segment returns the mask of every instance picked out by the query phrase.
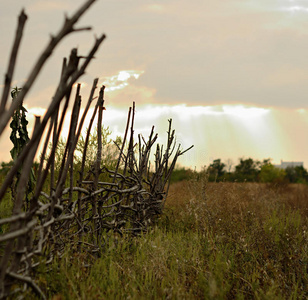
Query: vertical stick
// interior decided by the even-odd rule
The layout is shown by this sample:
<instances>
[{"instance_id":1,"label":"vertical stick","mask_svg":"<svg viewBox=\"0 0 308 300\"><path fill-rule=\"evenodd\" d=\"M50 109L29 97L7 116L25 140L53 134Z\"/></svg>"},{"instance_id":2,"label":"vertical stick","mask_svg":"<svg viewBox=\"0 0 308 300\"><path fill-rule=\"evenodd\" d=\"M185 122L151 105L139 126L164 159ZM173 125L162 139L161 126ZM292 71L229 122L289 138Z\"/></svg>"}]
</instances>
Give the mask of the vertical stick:
<instances>
[{"instance_id":1,"label":"vertical stick","mask_svg":"<svg viewBox=\"0 0 308 300\"><path fill-rule=\"evenodd\" d=\"M124 136L119 156L116 167L115 172L113 179L113 184L116 180L116 179L120 162L121 161L124 149L127 137L128 130L131 116L131 108L130 106L128 114L126 127ZM125 173L126 167L126 163L125 162L124 175Z\"/></svg>"},{"instance_id":2,"label":"vertical stick","mask_svg":"<svg viewBox=\"0 0 308 300\"><path fill-rule=\"evenodd\" d=\"M53 121L53 133L52 144L52 148L56 148L57 146L58 139L57 136L58 123L59 107L58 107L54 116ZM50 195L51 197L53 190L54 192L55 184L55 153L53 153L50 172Z\"/></svg>"},{"instance_id":3,"label":"vertical stick","mask_svg":"<svg viewBox=\"0 0 308 300\"><path fill-rule=\"evenodd\" d=\"M56 147L56 145L58 141L57 135L58 125L59 109L59 105L56 109L56 112L53 119L54 126L53 133L52 147ZM55 187L55 151L51 162L50 177L50 195L51 197ZM62 63L62 67L60 83L64 75L67 68L67 60L68 59L64 58Z\"/></svg>"},{"instance_id":4,"label":"vertical stick","mask_svg":"<svg viewBox=\"0 0 308 300\"><path fill-rule=\"evenodd\" d=\"M86 151L88 143L89 133L91 129L95 115L97 110L97 105L89 124L88 133L86 138L85 147L83 150L83 155L80 173L79 174L79 179L78 186L81 187L82 185L83 178L84 174L84 169L85 163ZM97 77L93 82L92 87L88 101L79 125L78 131L77 135L80 136L83 124L91 104L93 100L94 93L97 86L98 81ZM81 193L82 192L78 191L78 198L77 202L78 208L78 217L79 241L81 242L83 232L82 231L82 208L81 197ZM80 245L79 243L78 246Z\"/></svg>"},{"instance_id":5,"label":"vertical stick","mask_svg":"<svg viewBox=\"0 0 308 300\"><path fill-rule=\"evenodd\" d=\"M85 164L87 156L87 149L91 132L91 131L98 108L98 104L96 104L96 105L91 118L87 132L85 143L83 151L83 154L81 168L79 185L81 186L83 178L85 168ZM79 194L78 201L78 209L80 212L80 219L81 221L83 217L81 209L81 204L82 206L81 199L81 194Z\"/></svg>"},{"instance_id":6,"label":"vertical stick","mask_svg":"<svg viewBox=\"0 0 308 300\"><path fill-rule=\"evenodd\" d=\"M94 179L93 188L94 192L97 188L99 179L101 165L102 155L102 123L104 104L104 92L105 86L102 86L99 93L98 104L98 116L97 129L98 143L97 156L95 166L95 175ZM97 208L97 204L96 197L95 195L92 200L92 213L93 217L96 217L98 212ZM95 232L96 227L96 223L94 218L93 228Z\"/></svg>"},{"instance_id":7,"label":"vertical stick","mask_svg":"<svg viewBox=\"0 0 308 300\"><path fill-rule=\"evenodd\" d=\"M10 89L15 67L16 60L20 44L22 37L24 27L27 19L27 15L23 12L25 11L23 9L18 20L18 25L12 50L9 63L8 69L6 74L5 77L4 87L1 100L0 109L0 116L2 115L5 110L6 105Z\"/></svg>"}]
</instances>

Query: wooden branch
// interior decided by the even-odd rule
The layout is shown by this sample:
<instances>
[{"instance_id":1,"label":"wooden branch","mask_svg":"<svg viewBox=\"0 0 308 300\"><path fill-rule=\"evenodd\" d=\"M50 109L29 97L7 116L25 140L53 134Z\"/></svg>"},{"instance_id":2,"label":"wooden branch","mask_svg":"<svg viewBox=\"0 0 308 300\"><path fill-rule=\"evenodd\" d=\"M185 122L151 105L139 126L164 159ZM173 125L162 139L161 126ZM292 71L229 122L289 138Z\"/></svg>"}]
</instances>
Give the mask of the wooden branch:
<instances>
[{"instance_id":1,"label":"wooden branch","mask_svg":"<svg viewBox=\"0 0 308 300\"><path fill-rule=\"evenodd\" d=\"M118 170L123 153L127 137L131 115L131 106L129 109L127 121L125 132L122 144L120 151L119 156L116 167L115 171L115 175L113 179L113 183L114 183L117 177Z\"/></svg>"},{"instance_id":2,"label":"wooden branch","mask_svg":"<svg viewBox=\"0 0 308 300\"><path fill-rule=\"evenodd\" d=\"M99 180L98 185L105 185L114 186L118 186L118 184L107 182L100 182ZM93 181L82 181L82 184L93 184Z\"/></svg>"},{"instance_id":3,"label":"wooden branch","mask_svg":"<svg viewBox=\"0 0 308 300\"><path fill-rule=\"evenodd\" d=\"M98 107L98 105L96 105L91 119L90 122L86 137L85 144L83 151L83 155L82 159L81 168L79 175L79 182L78 184L80 188L83 180L84 174L85 163L87 151L87 148L91 130ZM87 113L93 100L94 93L97 86L98 81L97 77L93 82L92 87L86 107L80 123L79 126L78 132L78 136L80 136L82 127ZM78 207L78 217L79 233L79 238L81 241L82 235L82 230L81 230L83 227L79 225L80 223L81 225L82 213L81 193L79 190L77 199Z\"/></svg>"},{"instance_id":4,"label":"wooden branch","mask_svg":"<svg viewBox=\"0 0 308 300\"><path fill-rule=\"evenodd\" d=\"M72 145L75 134L75 129L77 125L77 108L80 107L80 98L79 100L80 94L80 84L78 84L77 87L75 99L72 114L71 112L70 127L68 133L67 141L65 149L62 158L62 160L59 172L61 174L63 174L63 172L65 165L67 161L67 156L70 149ZM62 79L64 81L68 78L64 78L67 76L71 76L67 74L71 74L77 70L77 67L78 61L76 65L75 62L77 56L77 52L76 51L72 51L69 64L66 70L65 71ZM67 99L69 99L69 95L66 95ZM71 90L71 88L70 87L69 90L69 94ZM59 181L61 177L59 177L58 183L59 185Z\"/></svg>"},{"instance_id":5,"label":"wooden branch","mask_svg":"<svg viewBox=\"0 0 308 300\"><path fill-rule=\"evenodd\" d=\"M94 177L93 188L95 190L97 189L100 171L101 167L102 153L102 120L103 116L104 98L104 94L105 86L102 86L99 92L99 96L97 104L98 106L98 110L97 131L97 139L98 137L97 144L97 155L95 163ZM92 204L92 214L95 216L97 213L97 205L95 195L93 195Z\"/></svg>"},{"instance_id":6,"label":"wooden branch","mask_svg":"<svg viewBox=\"0 0 308 300\"><path fill-rule=\"evenodd\" d=\"M10 232L6 234L1 235L0 238L0 242L6 241L17 238L18 237L24 235L24 234L29 232L29 231L37 222L37 220L35 219L33 219L24 227L15 231Z\"/></svg>"},{"instance_id":7,"label":"wooden branch","mask_svg":"<svg viewBox=\"0 0 308 300\"><path fill-rule=\"evenodd\" d=\"M52 147L52 149L56 149L56 146L58 142L58 133L57 135L58 127L59 108L59 104L52 119L53 128ZM50 151L53 153L50 158L51 159L50 172L50 196L54 190L55 184L55 151ZM62 63L61 80L64 76L64 73L67 68L67 60L68 59L64 58ZM65 99L68 101L66 101L68 104L69 99Z\"/></svg>"},{"instance_id":8,"label":"wooden branch","mask_svg":"<svg viewBox=\"0 0 308 300\"><path fill-rule=\"evenodd\" d=\"M97 39L88 57L79 70L74 73L68 84L63 88L61 83L42 121L39 129L36 133L28 143L19 156L13 166L10 170L0 189L0 203L2 199L6 190L10 184L18 169L22 161L23 161L29 150L33 145L41 136L49 119L53 114L62 99L67 92L73 85L78 78L83 74L85 69L94 55L98 48L105 38L105 35L102 35L101 38ZM16 99L14 103L18 100ZM1 123L2 118L0 122Z\"/></svg>"},{"instance_id":9,"label":"wooden branch","mask_svg":"<svg viewBox=\"0 0 308 300\"><path fill-rule=\"evenodd\" d=\"M45 181L48 175L48 174L50 167L54 161L55 154L57 147L57 145L60 135L64 122L65 117L68 106L69 100L70 99L66 98L59 125L56 134L54 134L53 139L52 149L45 168L43 173L38 179L38 180L33 198L32 200L31 198L31 202L36 203L39 197ZM53 185L52 187L51 185L50 197L54 192ZM58 114L58 108L57 106L55 113ZM56 130L55 125L54 126L54 130ZM48 139L49 141L49 136Z\"/></svg>"},{"instance_id":10,"label":"wooden branch","mask_svg":"<svg viewBox=\"0 0 308 300\"><path fill-rule=\"evenodd\" d=\"M0 120L2 117L2 115L5 111L7 101L11 87L11 84L14 72L15 66L16 61L19 48L22 37L25 24L27 19L27 15L24 12L24 10L22 10L19 16L18 21L18 25L12 50L10 58L7 72L5 76L4 85L1 101L0 108Z\"/></svg>"},{"instance_id":11,"label":"wooden branch","mask_svg":"<svg viewBox=\"0 0 308 300\"><path fill-rule=\"evenodd\" d=\"M57 35L52 37L49 43L41 55L33 68L27 78L27 81L18 95L16 99L12 103L8 111L1 116L0 123L0 136L7 125L10 119L14 112L17 108L23 101L23 100L29 91L41 70L43 66L51 55L56 47L63 38L67 35L75 31L74 26L79 19L85 12L96 0L88 0L85 4L81 6L77 12L70 18L66 18L63 26Z\"/></svg>"},{"instance_id":12,"label":"wooden branch","mask_svg":"<svg viewBox=\"0 0 308 300\"><path fill-rule=\"evenodd\" d=\"M81 193L88 194L89 194L91 193L87 190L83 188L79 187L71 187L64 189L62 193L62 195L64 195L70 192L70 190L73 191L77 191Z\"/></svg>"},{"instance_id":13,"label":"wooden branch","mask_svg":"<svg viewBox=\"0 0 308 300\"><path fill-rule=\"evenodd\" d=\"M43 149L41 153L40 162L39 167L37 173L37 178L40 178L41 176L42 171L44 166L45 160L45 156L47 151L49 140L53 126L53 122L52 120L49 124L49 126L46 137L44 143Z\"/></svg>"},{"instance_id":14,"label":"wooden branch","mask_svg":"<svg viewBox=\"0 0 308 300\"><path fill-rule=\"evenodd\" d=\"M13 278L26 283L30 285L33 289L37 295L43 299L47 299L43 292L42 291L39 287L31 278L27 276L23 276L15 273L13 272L7 272L6 274Z\"/></svg>"},{"instance_id":15,"label":"wooden branch","mask_svg":"<svg viewBox=\"0 0 308 300\"><path fill-rule=\"evenodd\" d=\"M25 212L21 212L23 213L6 218L0 219L0 225L7 224L5 223L10 223L25 219L27 215Z\"/></svg>"},{"instance_id":16,"label":"wooden branch","mask_svg":"<svg viewBox=\"0 0 308 300\"><path fill-rule=\"evenodd\" d=\"M69 129L72 135L69 146L72 148L73 153L70 157L70 160L68 161L70 170L69 172L70 178L70 186L69 197L69 201L68 205L72 204L73 198L72 200L73 187L74 179L73 181L74 171L74 153L79 137L78 133L76 132L77 128L79 115L80 111L81 102L80 89L80 84L78 84L77 88L75 104L73 108L72 115L74 115L74 119L76 120L73 124L73 128Z\"/></svg>"},{"instance_id":17,"label":"wooden branch","mask_svg":"<svg viewBox=\"0 0 308 300\"><path fill-rule=\"evenodd\" d=\"M179 156L182 155L194 147L194 145L191 146L185 150L184 151L180 151L179 154Z\"/></svg>"}]
</instances>

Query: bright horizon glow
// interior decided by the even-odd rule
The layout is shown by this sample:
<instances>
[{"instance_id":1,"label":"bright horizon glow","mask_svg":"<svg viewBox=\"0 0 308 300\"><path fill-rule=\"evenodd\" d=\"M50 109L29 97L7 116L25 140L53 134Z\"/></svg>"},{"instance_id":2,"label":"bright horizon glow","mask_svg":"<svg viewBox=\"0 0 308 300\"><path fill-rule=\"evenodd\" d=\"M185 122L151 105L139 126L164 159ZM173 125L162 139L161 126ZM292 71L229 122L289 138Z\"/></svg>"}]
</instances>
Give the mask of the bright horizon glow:
<instances>
[{"instance_id":1,"label":"bright horizon glow","mask_svg":"<svg viewBox=\"0 0 308 300\"><path fill-rule=\"evenodd\" d=\"M168 119L172 118L176 136L177 143L181 144L182 150L194 145L196 146L177 161L181 166L200 169L203 165L208 165L215 159L219 158L223 161L230 159L236 164L238 159L242 157L249 157L260 160L272 157L274 163L279 163L281 159L285 161L303 160L308 166L308 157L299 156L296 149L292 149L292 136L285 140L284 131L288 130L292 131L294 127L290 124L286 124L287 127L281 126L281 119L286 118L285 113L274 109L249 106L238 104L234 105L198 106L188 106L183 104L175 105L144 105L139 107L137 103L135 121L135 139L139 133L147 138L153 125L155 126L155 131L159 136L158 142L164 144L166 140L166 132L168 125ZM118 136L123 136L126 122L128 108L125 109L109 106L103 115L103 127L109 127L112 133L111 138L114 139ZM29 124L29 134L33 133L34 115L43 115L46 110L39 107L27 107ZM301 109L292 111L292 118L302 118L303 131L308 130L307 110ZM11 145L9 139L1 141L1 158L6 161L10 159L9 152ZM67 113L61 137L67 138L70 121L70 112ZM91 108L85 122L82 134L84 134L92 114L93 108Z\"/></svg>"},{"instance_id":2,"label":"bright horizon glow","mask_svg":"<svg viewBox=\"0 0 308 300\"><path fill-rule=\"evenodd\" d=\"M269 113L270 111L270 109L261 108L257 107L252 107L241 105L223 105L222 108L223 108L223 112L228 115L232 115L241 118L245 118L249 119L259 117L261 117Z\"/></svg>"}]
</instances>

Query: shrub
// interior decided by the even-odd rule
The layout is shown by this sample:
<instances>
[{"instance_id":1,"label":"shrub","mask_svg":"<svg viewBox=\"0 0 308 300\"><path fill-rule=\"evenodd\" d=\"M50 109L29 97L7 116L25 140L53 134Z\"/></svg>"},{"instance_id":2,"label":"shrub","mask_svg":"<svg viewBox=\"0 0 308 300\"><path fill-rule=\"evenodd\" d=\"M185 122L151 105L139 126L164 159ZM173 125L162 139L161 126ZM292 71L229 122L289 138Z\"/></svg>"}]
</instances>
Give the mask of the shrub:
<instances>
[{"instance_id":1,"label":"shrub","mask_svg":"<svg viewBox=\"0 0 308 300\"><path fill-rule=\"evenodd\" d=\"M265 183L283 183L285 179L286 175L286 171L282 169L278 168L277 168L271 164L266 164L261 167L261 168L259 176L260 182Z\"/></svg>"}]
</instances>

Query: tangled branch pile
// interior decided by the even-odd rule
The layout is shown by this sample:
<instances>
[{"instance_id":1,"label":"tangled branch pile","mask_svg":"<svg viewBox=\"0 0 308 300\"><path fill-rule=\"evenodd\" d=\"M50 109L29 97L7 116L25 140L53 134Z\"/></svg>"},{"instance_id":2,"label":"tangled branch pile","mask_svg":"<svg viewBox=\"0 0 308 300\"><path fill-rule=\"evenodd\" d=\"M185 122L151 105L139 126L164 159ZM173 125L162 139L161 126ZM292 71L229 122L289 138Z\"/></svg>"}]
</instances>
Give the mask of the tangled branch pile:
<instances>
[{"instance_id":1,"label":"tangled branch pile","mask_svg":"<svg viewBox=\"0 0 308 300\"><path fill-rule=\"evenodd\" d=\"M50 263L55 256L61 256L67 245L95 253L103 246L105 233L110 230L122 234L127 231L136 234L146 230L148 226L162 211L168 190L169 179L178 157L189 149L182 151L175 143L175 133L171 128L171 119L169 125L166 150L162 146L156 145L154 168L150 168L150 153L157 139L153 127L147 140L139 134L137 144L134 140L134 127L135 103L129 110L126 128L122 144L117 144L118 156L115 169L111 170L102 164L102 127L104 104L104 85L100 89L98 98L94 96L99 79L95 79L83 113L80 117L81 102L80 85L77 86L70 122L70 128L59 172L55 172L55 155L64 121L70 101L73 86L83 73L106 36L102 36L96 39L94 45L82 63L76 49L71 50L69 59L64 59L60 82L44 117L37 117L32 136L14 162L0 189L0 201L2 201L17 174L20 174L17 184L16 193L12 193L13 209L11 216L0 220L0 225L9 228L0 234L0 299L24 291L30 286L36 294L45 299L44 293L36 283L33 275L37 265ZM59 42L71 32L90 29L88 28L75 29L74 25L95 0L89 0L71 18L67 18L60 32L52 38L31 72L26 83L8 109L7 101L11 85L15 63L23 30L27 17L23 11L20 15L18 28L5 81L0 107L0 135L2 134L14 112L22 103L45 62ZM73 158L86 116L95 97L97 100L85 139L81 167L75 169ZM91 168L85 168L90 133L96 118L98 134L96 159ZM43 145L41 157L37 172L37 178L33 194L28 198L26 188L39 144Z\"/></svg>"}]
</instances>

